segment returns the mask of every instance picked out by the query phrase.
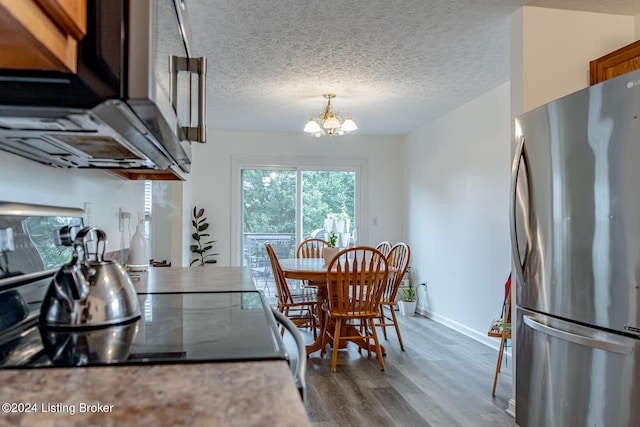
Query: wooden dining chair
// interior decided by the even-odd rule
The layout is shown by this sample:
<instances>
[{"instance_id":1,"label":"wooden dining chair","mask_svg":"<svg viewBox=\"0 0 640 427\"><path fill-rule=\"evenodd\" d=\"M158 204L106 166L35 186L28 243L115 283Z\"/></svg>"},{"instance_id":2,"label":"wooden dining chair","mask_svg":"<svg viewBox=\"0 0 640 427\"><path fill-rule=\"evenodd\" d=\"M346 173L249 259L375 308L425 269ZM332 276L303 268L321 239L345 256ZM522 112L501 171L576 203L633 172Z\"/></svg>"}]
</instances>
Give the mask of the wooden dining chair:
<instances>
[{"instance_id":1,"label":"wooden dining chair","mask_svg":"<svg viewBox=\"0 0 640 427\"><path fill-rule=\"evenodd\" d=\"M290 289L279 261L274 249L271 244L266 243L265 247L269 257L271 264L276 286L277 310L293 321L296 326L303 328L311 328L313 333L314 339L317 337L317 331L320 327L318 320L319 304L322 302L318 300L317 292L312 292L308 291L300 294L293 294Z\"/></svg>"},{"instance_id":2,"label":"wooden dining chair","mask_svg":"<svg viewBox=\"0 0 640 427\"><path fill-rule=\"evenodd\" d=\"M399 242L392 247L387 257L388 266L390 271L387 280L380 302L380 311L376 326L382 328L383 334L386 341L387 335L386 326L394 326L396 331L401 350L405 351L395 310L397 304L396 297L398 290L406 272L410 259L410 248L405 242Z\"/></svg>"},{"instance_id":3,"label":"wooden dining chair","mask_svg":"<svg viewBox=\"0 0 640 427\"><path fill-rule=\"evenodd\" d=\"M322 239L318 238L309 238L300 243L297 248L296 255L297 258L323 258L323 252L324 248L330 247L330 244L326 241ZM305 280L303 283L303 287L309 287L316 288L319 286L324 285L324 282L310 281Z\"/></svg>"},{"instance_id":4,"label":"wooden dining chair","mask_svg":"<svg viewBox=\"0 0 640 427\"><path fill-rule=\"evenodd\" d=\"M380 251L385 257L388 256L389 253L392 247L392 245L387 241L381 241L376 247L376 249Z\"/></svg>"},{"instance_id":5,"label":"wooden dining chair","mask_svg":"<svg viewBox=\"0 0 640 427\"><path fill-rule=\"evenodd\" d=\"M322 239L318 238L309 238L300 243L297 248L296 255L297 258L322 258L322 253L324 248L330 246L328 242Z\"/></svg>"},{"instance_id":6,"label":"wooden dining chair","mask_svg":"<svg viewBox=\"0 0 640 427\"><path fill-rule=\"evenodd\" d=\"M327 270L327 278L328 290L327 303L322 305L325 320L321 334L322 340L321 356L325 354L325 349L329 339L333 340L333 349L331 371L336 372L337 357L340 341L349 340L365 341L369 352L373 341L381 370L384 370L384 361L374 322L379 315L379 304L387 279L388 270L386 257L379 251L371 247L359 246L340 251L331 261Z\"/></svg>"}]
</instances>

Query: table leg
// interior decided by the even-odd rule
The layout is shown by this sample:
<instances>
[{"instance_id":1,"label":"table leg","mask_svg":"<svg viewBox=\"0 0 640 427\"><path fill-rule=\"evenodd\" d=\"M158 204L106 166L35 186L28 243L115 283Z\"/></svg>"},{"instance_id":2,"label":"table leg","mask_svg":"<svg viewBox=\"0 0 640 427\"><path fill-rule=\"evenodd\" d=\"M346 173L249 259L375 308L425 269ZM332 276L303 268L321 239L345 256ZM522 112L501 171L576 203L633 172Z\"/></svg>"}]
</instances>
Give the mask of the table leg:
<instances>
[{"instance_id":1,"label":"table leg","mask_svg":"<svg viewBox=\"0 0 640 427\"><path fill-rule=\"evenodd\" d=\"M359 330L354 325L343 323L340 333L341 337L349 336L344 343L340 343L340 348L346 348L348 343L346 341L350 341L359 346L359 348L370 351L368 341L361 336ZM307 356L322 349L322 332L313 343L306 347ZM381 353L384 357L386 353L384 346L380 344ZM321 324L324 325L324 315L318 314L323 316L320 319ZM373 345L370 350L371 352L376 353L375 348ZM330 345L333 346L330 338ZM321 308L319 311L322 312Z\"/></svg>"}]
</instances>

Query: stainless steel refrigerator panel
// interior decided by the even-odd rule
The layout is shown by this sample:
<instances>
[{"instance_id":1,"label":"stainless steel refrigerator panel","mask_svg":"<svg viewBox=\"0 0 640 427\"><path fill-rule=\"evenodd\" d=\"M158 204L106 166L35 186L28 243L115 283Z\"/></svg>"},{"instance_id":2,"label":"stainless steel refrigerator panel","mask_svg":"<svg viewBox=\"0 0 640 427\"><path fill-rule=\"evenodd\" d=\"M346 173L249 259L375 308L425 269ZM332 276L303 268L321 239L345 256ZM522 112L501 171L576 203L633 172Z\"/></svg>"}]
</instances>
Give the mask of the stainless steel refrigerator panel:
<instances>
[{"instance_id":1,"label":"stainless steel refrigerator panel","mask_svg":"<svg viewBox=\"0 0 640 427\"><path fill-rule=\"evenodd\" d=\"M567 96L523 115L516 121L524 139L521 152L517 154L515 174L518 178L514 199L515 228L520 227L514 238L519 247L514 256L514 263L523 265L520 274L516 274L517 304L525 308L623 332L640 333L640 192L638 185L640 181L640 72L635 72Z\"/></svg>"},{"instance_id":2,"label":"stainless steel refrigerator panel","mask_svg":"<svg viewBox=\"0 0 640 427\"><path fill-rule=\"evenodd\" d=\"M517 406L516 423L521 427L555 427L576 426L607 427L628 427L640 425L640 408L637 404L640 400L640 340L601 331L530 312L519 308L517 312L517 335L516 398Z\"/></svg>"}]
</instances>

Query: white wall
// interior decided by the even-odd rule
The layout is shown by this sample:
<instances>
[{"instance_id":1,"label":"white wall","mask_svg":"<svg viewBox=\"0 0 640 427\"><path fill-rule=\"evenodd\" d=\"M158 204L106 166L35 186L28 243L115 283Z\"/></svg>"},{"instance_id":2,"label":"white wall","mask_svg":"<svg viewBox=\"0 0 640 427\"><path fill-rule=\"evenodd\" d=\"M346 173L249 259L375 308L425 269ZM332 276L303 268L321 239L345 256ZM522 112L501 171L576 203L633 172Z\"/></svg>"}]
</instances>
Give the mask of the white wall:
<instances>
[{"instance_id":1,"label":"white wall","mask_svg":"<svg viewBox=\"0 0 640 427\"><path fill-rule=\"evenodd\" d=\"M315 138L301 133L235 132L209 131L207 144L194 146L193 183L193 204L204 208L212 228L212 237L217 241L213 250L219 253L217 265L231 265L234 258L231 253L232 248L231 211L232 196L231 179L232 156L252 157L271 165L279 164L285 159L305 159L309 161L328 159L365 159L368 165L367 196L369 201L365 229L358 229L362 244L373 244L382 240L399 241L403 239L404 190L403 173L403 146L401 137L370 137L353 134L340 137ZM378 227L371 226L371 217L378 217Z\"/></svg>"},{"instance_id":2,"label":"white wall","mask_svg":"<svg viewBox=\"0 0 640 427\"><path fill-rule=\"evenodd\" d=\"M419 311L468 335L495 347L498 340L487 338L486 333L492 319L500 314L504 295L504 284L510 271L510 250L508 211L510 158L510 129L509 86L508 82L418 129L406 139L407 201L408 208L407 239L412 249L412 271L414 283L427 282L426 290L419 288Z\"/></svg>"},{"instance_id":3,"label":"white wall","mask_svg":"<svg viewBox=\"0 0 640 427\"><path fill-rule=\"evenodd\" d=\"M511 88L522 92L522 109L516 115L581 89L589 85L589 62L626 45L634 41L634 17L627 16L564 10L525 6L512 22L512 34L517 34L512 41L520 39L521 45L512 45L512 51L521 50L522 88Z\"/></svg>"},{"instance_id":4,"label":"white wall","mask_svg":"<svg viewBox=\"0 0 640 427\"><path fill-rule=\"evenodd\" d=\"M634 39L636 40L640 40L640 14L635 16L634 20L635 34Z\"/></svg>"},{"instance_id":5,"label":"white wall","mask_svg":"<svg viewBox=\"0 0 640 427\"><path fill-rule=\"evenodd\" d=\"M59 206L78 208L84 208L85 201L91 203L92 214L90 224L102 229L107 233L108 240L107 251L115 251L129 247L130 238L135 229L136 220L140 211L144 216L144 183L140 181L128 181L103 171L95 171L52 168L5 152L0 152L0 201L4 201ZM131 213L131 227L125 221L125 232L120 232L118 228L118 210L119 206Z\"/></svg>"}]
</instances>

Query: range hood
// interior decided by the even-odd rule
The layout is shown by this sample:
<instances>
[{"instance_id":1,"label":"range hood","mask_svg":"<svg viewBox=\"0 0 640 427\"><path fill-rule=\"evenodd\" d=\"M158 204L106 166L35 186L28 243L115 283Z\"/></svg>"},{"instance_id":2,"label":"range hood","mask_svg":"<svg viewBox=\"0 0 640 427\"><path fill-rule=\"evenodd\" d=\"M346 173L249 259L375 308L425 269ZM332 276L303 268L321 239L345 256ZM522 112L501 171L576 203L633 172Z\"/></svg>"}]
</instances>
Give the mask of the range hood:
<instances>
[{"instance_id":1,"label":"range hood","mask_svg":"<svg viewBox=\"0 0 640 427\"><path fill-rule=\"evenodd\" d=\"M129 179L184 179L190 170L191 148L189 144L178 141L165 122L159 119L160 115L155 115L157 129L162 135L159 140L130 109L123 101L108 101L89 111L41 108L36 111L30 108L28 116L22 108L12 108L10 112L0 108L0 147L4 150L49 166L65 168L84 168L105 169Z\"/></svg>"},{"instance_id":2,"label":"range hood","mask_svg":"<svg viewBox=\"0 0 640 427\"><path fill-rule=\"evenodd\" d=\"M205 113L206 58L190 58L188 17L184 0L119 0L109 1L89 0L87 10L87 34L78 45L78 72L62 72L58 70L0 69L0 149L53 167L70 168L104 169L128 179L185 180L191 165L191 141L206 142ZM192 113L197 110L197 126L191 126ZM192 98L191 93L196 85L198 94ZM192 75L197 75L197 81L192 82Z\"/></svg>"}]
</instances>

